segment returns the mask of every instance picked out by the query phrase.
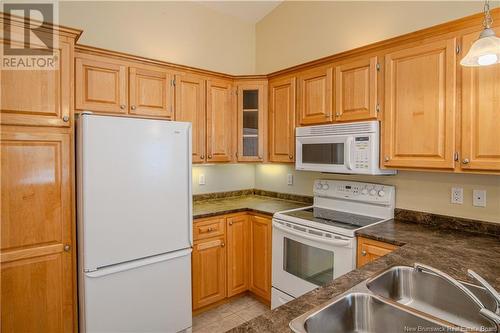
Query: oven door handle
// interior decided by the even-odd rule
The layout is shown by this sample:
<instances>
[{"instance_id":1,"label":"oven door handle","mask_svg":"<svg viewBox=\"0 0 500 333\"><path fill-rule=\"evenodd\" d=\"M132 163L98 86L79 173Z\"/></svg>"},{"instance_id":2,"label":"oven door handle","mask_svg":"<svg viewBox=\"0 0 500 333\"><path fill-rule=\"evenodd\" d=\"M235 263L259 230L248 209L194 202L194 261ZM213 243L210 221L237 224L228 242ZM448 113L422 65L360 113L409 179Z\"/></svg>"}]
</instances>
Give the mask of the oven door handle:
<instances>
[{"instance_id":1,"label":"oven door handle","mask_svg":"<svg viewBox=\"0 0 500 333\"><path fill-rule=\"evenodd\" d=\"M350 247L352 241L348 240L331 240L319 237L313 236L307 233L296 231L290 228L286 227L283 226L278 223L273 221L273 227L284 232L301 237L307 239L315 241L317 241L330 245L342 247Z\"/></svg>"}]
</instances>

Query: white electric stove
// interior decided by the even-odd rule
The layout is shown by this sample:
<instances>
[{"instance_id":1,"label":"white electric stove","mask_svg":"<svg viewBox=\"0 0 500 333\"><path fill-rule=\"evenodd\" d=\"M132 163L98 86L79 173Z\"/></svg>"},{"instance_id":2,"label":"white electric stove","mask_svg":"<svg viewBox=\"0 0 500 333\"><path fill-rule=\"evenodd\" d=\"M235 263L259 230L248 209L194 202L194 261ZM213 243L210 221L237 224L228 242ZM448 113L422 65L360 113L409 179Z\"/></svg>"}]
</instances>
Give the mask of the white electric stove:
<instances>
[{"instance_id":1,"label":"white electric stove","mask_svg":"<svg viewBox=\"0 0 500 333\"><path fill-rule=\"evenodd\" d=\"M386 185L334 180L316 180L314 184L314 201L313 206L274 213L273 219L272 284L272 308L279 306L348 272L355 268L356 248L355 231L380 223L392 218L394 214L395 198L395 187Z\"/></svg>"}]
</instances>

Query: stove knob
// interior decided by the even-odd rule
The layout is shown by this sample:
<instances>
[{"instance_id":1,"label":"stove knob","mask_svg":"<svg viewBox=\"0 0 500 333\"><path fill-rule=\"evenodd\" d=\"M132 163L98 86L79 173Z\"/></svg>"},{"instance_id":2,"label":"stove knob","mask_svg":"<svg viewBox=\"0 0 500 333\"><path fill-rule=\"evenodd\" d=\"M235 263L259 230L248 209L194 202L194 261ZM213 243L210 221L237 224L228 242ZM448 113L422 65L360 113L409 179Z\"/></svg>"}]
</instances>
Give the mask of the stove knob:
<instances>
[{"instance_id":1,"label":"stove knob","mask_svg":"<svg viewBox=\"0 0 500 333\"><path fill-rule=\"evenodd\" d=\"M322 187L323 190L328 190L329 189L329 185L327 184L323 184Z\"/></svg>"},{"instance_id":2,"label":"stove knob","mask_svg":"<svg viewBox=\"0 0 500 333\"><path fill-rule=\"evenodd\" d=\"M362 195L367 195L368 193L368 191L365 187L361 192Z\"/></svg>"},{"instance_id":3,"label":"stove knob","mask_svg":"<svg viewBox=\"0 0 500 333\"><path fill-rule=\"evenodd\" d=\"M371 189L369 193L372 197L373 196L377 194L376 190L372 189L372 191Z\"/></svg>"},{"instance_id":4,"label":"stove knob","mask_svg":"<svg viewBox=\"0 0 500 333\"><path fill-rule=\"evenodd\" d=\"M381 191L378 191L378 195L381 197L385 196L385 192L383 190L379 190Z\"/></svg>"}]
</instances>

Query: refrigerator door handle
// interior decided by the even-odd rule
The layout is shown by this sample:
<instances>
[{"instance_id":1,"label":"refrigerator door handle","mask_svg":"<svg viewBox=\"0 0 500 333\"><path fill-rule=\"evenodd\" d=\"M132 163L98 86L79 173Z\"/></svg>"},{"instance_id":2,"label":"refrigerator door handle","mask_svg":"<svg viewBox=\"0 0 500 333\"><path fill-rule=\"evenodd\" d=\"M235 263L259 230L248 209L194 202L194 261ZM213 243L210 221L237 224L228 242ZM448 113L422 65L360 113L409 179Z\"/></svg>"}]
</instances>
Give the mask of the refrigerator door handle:
<instances>
[{"instance_id":1,"label":"refrigerator door handle","mask_svg":"<svg viewBox=\"0 0 500 333\"><path fill-rule=\"evenodd\" d=\"M192 248L193 244L193 213L192 190L192 127L189 122L188 131L188 165L189 167L188 178L188 227L189 243Z\"/></svg>"},{"instance_id":2,"label":"refrigerator door handle","mask_svg":"<svg viewBox=\"0 0 500 333\"><path fill-rule=\"evenodd\" d=\"M97 278L137 268L148 265L170 260L188 255L192 252L192 248L182 250L141 259L114 265L102 268L99 268L96 270L84 273L86 276L92 278Z\"/></svg>"}]
</instances>

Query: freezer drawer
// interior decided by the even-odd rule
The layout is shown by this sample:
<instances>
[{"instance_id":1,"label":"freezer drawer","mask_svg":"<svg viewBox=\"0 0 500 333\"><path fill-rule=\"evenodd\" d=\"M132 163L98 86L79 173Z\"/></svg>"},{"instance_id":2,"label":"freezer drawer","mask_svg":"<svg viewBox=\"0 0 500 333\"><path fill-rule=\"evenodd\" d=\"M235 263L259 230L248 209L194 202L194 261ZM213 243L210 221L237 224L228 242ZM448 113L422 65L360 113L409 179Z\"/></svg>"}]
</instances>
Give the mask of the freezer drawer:
<instances>
[{"instance_id":1,"label":"freezer drawer","mask_svg":"<svg viewBox=\"0 0 500 333\"><path fill-rule=\"evenodd\" d=\"M80 325L81 332L93 333L98 332L177 332L192 326L191 307L191 249L188 249L113 266L93 272L81 274L80 289Z\"/></svg>"}]
</instances>

